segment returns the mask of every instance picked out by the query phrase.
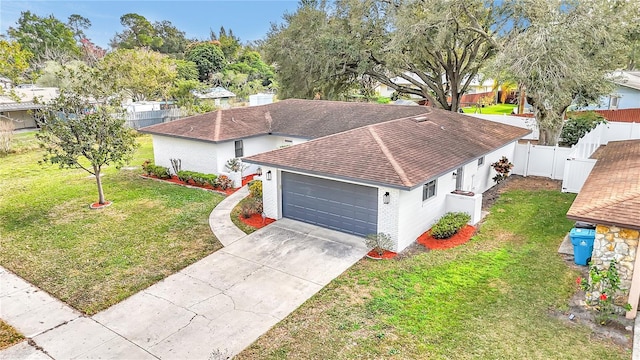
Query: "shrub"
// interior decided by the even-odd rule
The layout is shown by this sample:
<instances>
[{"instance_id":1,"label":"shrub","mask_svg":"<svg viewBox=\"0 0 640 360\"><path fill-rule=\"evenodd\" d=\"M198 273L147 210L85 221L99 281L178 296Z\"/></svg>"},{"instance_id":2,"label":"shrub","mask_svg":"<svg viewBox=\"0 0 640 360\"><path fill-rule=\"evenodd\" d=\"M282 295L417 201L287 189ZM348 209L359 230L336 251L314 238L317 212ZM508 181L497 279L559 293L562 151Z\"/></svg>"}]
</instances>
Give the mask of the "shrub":
<instances>
[{"instance_id":1,"label":"shrub","mask_svg":"<svg viewBox=\"0 0 640 360\"><path fill-rule=\"evenodd\" d=\"M258 180L254 181L252 181L249 185L249 189L250 195L251 197L256 198L262 199L263 192L262 189L262 182Z\"/></svg>"},{"instance_id":2,"label":"shrub","mask_svg":"<svg viewBox=\"0 0 640 360\"><path fill-rule=\"evenodd\" d=\"M589 279L578 278L577 282L581 289L586 292L586 301L588 305L592 306L596 313L595 317L596 321L602 325L608 324L619 312L631 310L631 305L625 302L617 304L613 300L620 291L620 279L617 267L617 261L613 258L609 264L609 268L601 269L595 265L590 265L589 275Z\"/></svg>"},{"instance_id":3,"label":"shrub","mask_svg":"<svg viewBox=\"0 0 640 360\"><path fill-rule=\"evenodd\" d=\"M469 222L471 218L469 214L460 212L450 212L442 216L438 221L431 229L431 236L437 239L446 239L452 236L456 233Z\"/></svg>"},{"instance_id":4,"label":"shrub","mask_svg":"<svg viewBox=\"0 0 640 360\"><path fill-rule=\"evenodd\" d=\"M510 171L514 166L504 155L501 159L491 164L492 168L498 173L491 179L498 183L499 183L508 177Z\"/></svg>"},{"instance_id":5,"label":"shrub","mask_svg":"<svg viewBox=\"0 0 640 360\"><path fill-rule=\"evenodd\" d=\"M159 178L163 179L167 179L171 177L169 168L167 167L160 166L154 165L150 165L151 170L152 174Z\"/></svg>"},{"instance_id":6,"label":"shrub","mask_svg":"<svg viewBox=\"0 0 640 360\"><path fill-rule=\"evenodd\" d=\"M232 187L233 183L233 181L226 176L224 175L220 175L215 181L215 187L217 187L221 189L221 190L225 190Z\"/></svg>"},{"instance_id":7,"label":"shrub","mask_svg":"<svg viewBox=\"0 0 640 360\"><path fill-rule=\"evenodd\" d=\"M249 198L241 204L241 213L244 218L250 218L254 214L262 214L263 210L263 205L261 199L253 198Z\"/></svg>"},{"instance_id":8,"label":"shrub","mask_svg":"<svg viewBox=\"0 0 640 360\"><path fill-rule=\"evenodd\" d=\"M181 170L176 173L178 179L186 183L187 182L192 179L192 173L191 171Z\"/></svg>"},{"instance_id":9,"label":"shrub","mask_svg":"<svg viewBox=\"0 0 640 360\"><path fill-rule=\"evenodd\" d=\"M569 115L567 120L563 126L560 137L560 145L565 146L571 146L577 144L580 138L581 138L600 124L606 122L605 118L600 114L592 111L587 112L573 113Z\"/></svg>"},{"instance_id":10,"label":"shrub","mask_svg":"<svg viewBox=\"0 0 640 360\"><path fill-rule=\"evenodd\" d=\"M142 165L143 170L148 176L153 175L157 177L162 179L166 179L171 177L169 168L152 164L151 164L150 160L146 160Z\"/></svg>"},{"instance_id":11,"label":"shrub","mask_svg":"<svg viewBox=\"0 0 640 360\"><path fill-rule=\"evenodd\" d=\"M153 165L150 160L145 160L142 165L142 168L146 175L151 175L152 173L151 165L152 167Z\"/></svg>"},{"instance_id":12,"label":"shrub","mask_svg":"<svg viewBox=\"0 0 640 360\"><path fill-rule=\"evenodd\" d=\"M190 180L194 182L196 185L203 186L208 184L215 187L217 176L214 174L208 174L192 171L188 171L184 170L177 173L179 180L186 182Z\"/></svg>"},{"instance_id":13,"label":"shrub","mask_svg":"<svg viewBox=\"0 0 640 360\"><path fill-rule=\"evenodd\" d=\"M390 250L393 246L393 242L388 234L382 233L375 234L369 234L365 239L365 245L370 248L371 248L381 256L384 254L384 250Z\"/></svg>"}]
</instances>

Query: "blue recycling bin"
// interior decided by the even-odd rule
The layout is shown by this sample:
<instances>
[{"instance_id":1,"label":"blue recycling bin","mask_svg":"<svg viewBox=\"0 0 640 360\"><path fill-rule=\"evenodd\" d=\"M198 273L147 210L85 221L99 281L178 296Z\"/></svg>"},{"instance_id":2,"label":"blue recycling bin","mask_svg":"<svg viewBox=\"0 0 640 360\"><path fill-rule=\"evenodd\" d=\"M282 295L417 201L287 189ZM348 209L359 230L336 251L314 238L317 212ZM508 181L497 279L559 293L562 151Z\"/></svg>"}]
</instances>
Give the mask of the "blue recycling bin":
<instances>
[{"instance_id":1,"label":"blue recycling bin","mask_svg":"<svg viewBox=\"0 0 640 360\"><path fill-rule=\"evenodd\" d=\"M573 246L574 250L574 261L577 265L581 265L586 266L590 260L592 254L595 237L595 229L573 228L570 232L569 236Z\"/></svg>"}]
</instances>

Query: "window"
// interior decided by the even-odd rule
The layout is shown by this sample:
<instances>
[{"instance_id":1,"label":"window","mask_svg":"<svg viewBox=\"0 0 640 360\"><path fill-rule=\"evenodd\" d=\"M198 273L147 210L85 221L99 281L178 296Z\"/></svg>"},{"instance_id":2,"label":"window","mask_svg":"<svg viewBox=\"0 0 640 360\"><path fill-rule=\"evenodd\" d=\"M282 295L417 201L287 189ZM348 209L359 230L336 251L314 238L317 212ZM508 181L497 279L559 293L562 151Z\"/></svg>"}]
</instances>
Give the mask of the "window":
<instances>
[{"instance_id":1,"label":"window","mask_svg":"<svg viewBox=\"0 0 640 360\"><path fill-rule=\"evenodd\" d=\"M242 140L238 140L236 141L235 142L235 157L238 158L243 157L243 142Z\"/></svg>"},{"instance_id":2,"label":"window","mask_svg":"<svg viewBox=\"0 0 640 360\"><path fill-rule=\"evenodd\" d=\"M424 185L423 188L423 201L424 201L435 196L436 194L436 184L437 186L436 180L432 180Z\"/></svg>"},{"instance_id":3,"label":"window","mask_svg":"<svg viewBox=\"0 0 640 360\"><path fill-rule=\"evenodd\" d=\"M479 157L477 164L479 165L477 166L482 166L484 164L484 160L485 160L484 156L480 158Z\"/></svg>"},{"instance_id":4,"label":"window","mask_svg":"<svg viewBox=\"0 0 640 360\"><path fill-rule=\"evenodd\" d=\"M619 104L620 96L615 95L610 97L610 104L609 109L616 110L614 109L618 109Z\"/></svg>"}]
</instances>

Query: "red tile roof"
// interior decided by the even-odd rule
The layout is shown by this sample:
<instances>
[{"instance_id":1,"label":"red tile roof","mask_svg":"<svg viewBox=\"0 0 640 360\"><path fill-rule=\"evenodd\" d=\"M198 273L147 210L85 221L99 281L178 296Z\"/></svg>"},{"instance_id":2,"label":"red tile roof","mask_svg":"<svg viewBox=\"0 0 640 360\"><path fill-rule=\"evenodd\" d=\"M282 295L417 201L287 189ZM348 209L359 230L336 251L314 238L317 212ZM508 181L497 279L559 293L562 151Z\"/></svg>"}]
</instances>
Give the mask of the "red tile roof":
<instances>
[{"instance_id":1,"label":"red tile roof","mask_svg":"<svg viewBox=\"0 0 640 360\"><path fill-rule=\"evenodd\" d=\"M235 108L198 115L166 123L145 127L139 131L146 133L170 136L214 142L225 141L264 134L278 134L311 139L329 135L381 122L408 116L418 115L427 111L425 107L338 102L334 101L321 101L289 99L266 105L250 107Z\"/></svg>"},{"instance_id":2,"label":"red tile roof","mask_svg":"<svg viewBox=\"0 0 640 360\"><path fill-rule=\"evenodd\" d=\"M595 110L595 112L599 113L604 116L607 121L616 122L633 122L640 123L640 109L636 108L637 109L630 109L608 110Z\"/></svg>"},{"instance_id":3,"label":"red tile roof","mask_svg":"<svg viewBox=\"0 0 640 360\"><path fill-rule=\"evenodd\" d=\"M574 220L613 225L636 229L640 229L640 140L621 141L609 142L600 155L592 171L568 212L567 217Z\"/></svg>"},{"instance_id":4,"label":"red tile roof","mask_svg":"<svg viewBox=\"0 0 640 360\"><path fill-rule=\"evenodd\" d=\"M325 175L374 184L380 184L406 189L411 189L487 154L528 134L529 130L480 119L452 112L431 108L423 108L423 114L366 126L314 140L294 146L252 156L244 159L248 162L287 169Z\"/></svg>"}]
</instances>

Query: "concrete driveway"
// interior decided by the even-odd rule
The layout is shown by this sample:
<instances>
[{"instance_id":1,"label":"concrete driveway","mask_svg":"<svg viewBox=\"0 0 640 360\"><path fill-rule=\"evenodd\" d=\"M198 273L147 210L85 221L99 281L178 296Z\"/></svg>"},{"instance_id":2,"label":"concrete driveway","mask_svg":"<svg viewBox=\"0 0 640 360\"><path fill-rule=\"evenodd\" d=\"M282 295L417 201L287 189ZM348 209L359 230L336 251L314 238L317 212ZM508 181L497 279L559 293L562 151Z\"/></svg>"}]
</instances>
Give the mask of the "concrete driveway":
<instances>
[{"instance_id":1,"label":"concrete driveway","mask_svg":"<svg viewBox=\"0 0 640 360\"><path fill-rule=\"evenodd\" d=\"M34 337L35 343L54 359L83 358L130 358L207 359L215 352L226 355L235 355L302 304L306 300L364 256L367 251L361 238L286 219L282 219L250 235L243 237L215 253L116 305L90 318L81 317Z\"/></svg>"}]
</instances>

